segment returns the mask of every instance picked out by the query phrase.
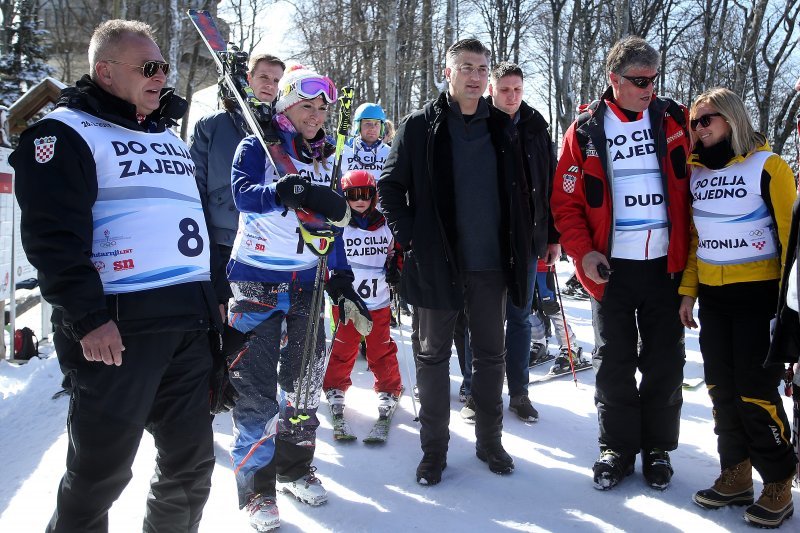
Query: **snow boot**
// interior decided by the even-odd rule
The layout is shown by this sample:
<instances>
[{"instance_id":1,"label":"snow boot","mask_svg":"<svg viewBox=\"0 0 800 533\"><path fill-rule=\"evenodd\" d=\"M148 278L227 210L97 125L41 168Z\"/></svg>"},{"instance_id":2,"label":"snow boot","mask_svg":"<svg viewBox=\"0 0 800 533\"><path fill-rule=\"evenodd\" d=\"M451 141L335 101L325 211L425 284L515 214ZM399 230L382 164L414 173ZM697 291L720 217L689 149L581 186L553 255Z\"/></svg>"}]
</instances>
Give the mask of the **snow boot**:
<instances>
[{"instance_id":1,"label":"snow boot","mask_svg":"<svg viewBox=\"0 0 800 533\"><path fill-rule=\"evenodd\" d=\"M330 409L332 416L342 416L345 406L345 392L339 389L330 389L325 391L325 393Z\"/></svg>"},{"instance_id":2,"label":"snow boot","mask_svg":"<svg viewBox=\"0 0 800 533\"><path fill-rule=\"evenodd\" d=\"M526 394L524 394L519 396L511 397L509 404L509 410L516 414L523 422L537 422L539 418L538 411L533 407L529 398Z\"/></svg>"},{"instance_id":3,"label":"snow boot","mask_svg":"<svg viewBox=\"0 0 800 533\"><path fill-rule=\"evenodd\" d=\"M437 485L441 480L442 472L446 467L446 453L429 452L425 452L416 470L416 481L422 485Z\"/></svg>"},{"instance_id":4,"label":"snow boot","mask_svg":"<svg viewBox=\"0 0 800 533\"><path fill-rule=\"evenodd\" d=\"M467 396L466 401L464 407L460 411L460 415L464 421L470 424L475 424L475 404L472 396Z\"/></svg>"},{"instance_id":5,"label":"snow boot","mask_svg":"<svg viewBox=\"0 0 800 533\"><path fill-rule=\"evenodd\" d=\"M280 521L278 509L275 498L258 494L253 496L247 504L245 508L249 515L249 520L250 524L256 531L263 532L274 530L280 527Z\"/></svg>"},{"instance_id":6,"label":"snow boot","mask_svg":"<svg viewBox=\"0 0 800 533\"><path fill-rule=\"evenodd\" d=\"M514 468L514 462L510 455L505 451L500 442L483 445L479 443L476 446L476 456L482 461L487 463L491 472L498 474L508 474L512 472Z\"/></svg>"},{"instance_id":7,"label":"snow boot","mask_svg":"<svg viewBox=\"0 0 800 533\"><path fill-rule=\"evenodd\" d=\"M599 459L593 464L593 475L594 487L599 490L609 490L618 484L623 478L632 474L634 470L635 455L624 454L607 448L602 450Z\"/></svg>"},{"instance_id":8,"label":"snow boot","mask_svg":"<svg viewBox=\"0 0 800 533\"><path fill-rule=\"evenodd\" d=\"M467 395L466 397L465 383L464 385L463 381L459 389L459 402L464 403L466 402Z\"/></svg>"},{"instance_id":9,"label":"snow boot","mask_svg":"<svg viewBox=\"0 0 800 533\"><path fill-rule=\"evenodd\" d=\"M752 505L754 501L754 495L751 462L749 458L744 461L723 470L711 488L700 490L694 494L693 500L697 505L709 509L715 509L731 505L741 506L746 505Z\"/></svg>"},{"instance_id":10,"label":"snow boot","mask_svg":"<svg viewBox=\"0 0 800 533\"><path fill-rule=\"evenodd\" d=\"M642 469L645 479L650 486L658 490L665 490L669 485L674 472L671 463L669 455L666 451L654 448L646 451L642 450Z\"/></svg>"},{"instance_id":11,"label":"snow boot","mask_svg":"<svg viewBox=\"0 0 800 533\"><path fill-rule=\"evenodd\" d=\"M312 506L317 506L326 502L328 497L327 492L322 485L321 480L315 476L316 467L310 466L307 474L293 481L287 482L283 482L279 479L276 487L286 493L290 493L297 499Z\"/></svg>"},{"instance_id":12,"label":"snow boot","mask_svg":"<svg viewBox=\"0 0 800 533\"><path fill-rule=\"evenodd\" d=\"M763 528L776 528L793 515L792 486L793 476L777 482L765 483L761 495L758 500L747 508L744 514L744 519L751 524Z\"/></svg>"}]
</instances>

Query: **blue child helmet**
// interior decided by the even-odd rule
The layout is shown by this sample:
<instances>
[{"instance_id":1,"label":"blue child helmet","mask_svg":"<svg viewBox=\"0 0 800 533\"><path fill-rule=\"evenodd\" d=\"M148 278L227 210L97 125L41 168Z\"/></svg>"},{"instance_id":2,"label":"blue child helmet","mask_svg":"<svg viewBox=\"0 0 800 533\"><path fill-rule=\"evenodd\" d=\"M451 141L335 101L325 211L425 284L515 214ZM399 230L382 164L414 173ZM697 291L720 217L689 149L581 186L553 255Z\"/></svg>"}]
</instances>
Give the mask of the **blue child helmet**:
<instances>
[{"instance_id":1,"label":"blue child helmet","mask_svg":"<svg viewBox=\"0 0 800 533\"><path fill-rule=\"evenodd\" d=\"M386 115L381 106L375 103L363 103L357 108L353 118L353 135L360 135L360 123L362 119L373 119L381 121L381 131L380 136L383 137L385 127Z\"/></svg>"}]
</instances>

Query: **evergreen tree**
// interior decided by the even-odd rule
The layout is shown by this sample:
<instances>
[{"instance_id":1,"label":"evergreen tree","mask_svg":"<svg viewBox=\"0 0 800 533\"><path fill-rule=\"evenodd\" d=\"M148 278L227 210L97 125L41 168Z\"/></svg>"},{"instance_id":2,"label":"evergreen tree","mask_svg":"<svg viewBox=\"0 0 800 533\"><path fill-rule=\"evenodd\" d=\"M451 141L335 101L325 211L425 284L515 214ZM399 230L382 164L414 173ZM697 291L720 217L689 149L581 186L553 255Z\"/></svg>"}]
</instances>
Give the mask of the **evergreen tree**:
<instances>
[{"instance_id":1,"label":"evergreen tree","mask_svg":"<svg viewBox=\"0 0 800 533\"><path fill-rule=\"evenodd\" d=\"M55 69L47 64L47 47L44 41L49 32L40 28L40 22L38 18L39 1L31 0L19 0L14 2L14 16L5 23L6 40L2 55L0 55L0 104L10 106L28 89L53 73Z\"/></svg>"}]
</instances>

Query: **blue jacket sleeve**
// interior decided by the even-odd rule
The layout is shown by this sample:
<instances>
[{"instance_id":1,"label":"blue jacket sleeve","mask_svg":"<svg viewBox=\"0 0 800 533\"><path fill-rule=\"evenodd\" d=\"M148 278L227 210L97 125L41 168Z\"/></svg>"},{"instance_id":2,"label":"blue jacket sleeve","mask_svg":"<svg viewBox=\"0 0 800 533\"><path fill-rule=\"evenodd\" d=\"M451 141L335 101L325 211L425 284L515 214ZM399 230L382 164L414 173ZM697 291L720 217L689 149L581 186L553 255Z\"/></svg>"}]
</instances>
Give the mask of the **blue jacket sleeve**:
<instances>
[{"instance_id":1,"label":"blue jacket sleeve","mask_svg":"<svg viewBox=\"0 0 800 533\"><path fill-rule=\"evenodd\" d=\"M328 260L328 268L333 271L353 271L349 264L346 257L346 252L343 240L343 232L339 231L335 240L333 249L330 253Z\"/></svg>"},{"instance_id":2,"label":"blue jacket sleeve","mask_svg":"<svg viewBox=\"0 0 800 533\"><path fill-rule=\"evenodd\" d=\"M242 140L235 153L231 173L232 192L235 205L240 212L257 213L265 214L274 210L283 208L276 194L274 181L276 173L267 159L265 150L255 136L249 136Z\"/></svg>"}]
</instances>

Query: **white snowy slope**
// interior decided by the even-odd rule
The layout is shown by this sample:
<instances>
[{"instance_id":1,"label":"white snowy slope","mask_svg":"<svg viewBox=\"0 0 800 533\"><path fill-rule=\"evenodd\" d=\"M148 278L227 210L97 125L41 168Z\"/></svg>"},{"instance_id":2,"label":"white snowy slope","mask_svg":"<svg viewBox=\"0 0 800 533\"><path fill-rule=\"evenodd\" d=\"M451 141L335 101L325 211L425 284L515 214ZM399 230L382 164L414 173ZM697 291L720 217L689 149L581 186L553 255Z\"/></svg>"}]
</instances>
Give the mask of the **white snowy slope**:
<instances>
[{"instance_id":1,"label":"white snowy slope","mask_svg":"<svg viewBox=\"0 0 800 533\"><path fill-rule=\"evenodd\" d=\"M360 442L334 443L327 406L323 401L315 464L331 499L326 505L314 509L281 494L278 499L283 531L378 531L385 532L418 531L569 531L692 532L753 531L743 520L741 507L707 512L691 502L693 491L711 486L719 471L709 400L705 388L684 391L680 448L671 454L675 473L671 486L663 493L646 487L637 461L636 473L611 491L599 492L592 487L591 466L597 455L597 425L593 397L593 372L579 372L577 388L569 376L531 386L531 397L541 416L538 423L526 425L506 410L503 444L515 460L516 470L509 476L494 475L474 455L474 428L460 420L457 393L461 378L454 353L451 365L451 436L448 464L441 484L426 488L415 483L414 472L421 455L410 395L405 395L395 417L387 445L372 448ZM56 486L63 472L67 440L64 424L69 401L65 396L53 401L50 397L60 389L61 375L55 356L20 366L0 363L0 478L0 532L42 532L54 507ZM227 451L232 435L230 415L221 415L214 422L217 459L210 499L205 509L201 532L251 532L244 513L237 510L235 485ZM146 434L134 464L132 482L110 512L111 532L139 532L155 455L152 439ZM354 373L354 386L347 394L348 419L360 439L366 434L378 413L371 375L360 358ZM591 352L593 335L589 302L563 299L576 334L586 353ZM696 332L687 332L686 377L703 376ZM410 319L404 316L402 356L410 357ZM781 530L800 531L800 515L787 522ZM570 268L559 262L561 286L567 281ZM531 371L532 377L547 372L546 364ZM407 368L401 359L401 370L406 379ZM797 488L794 502L800 505Z\"/></svg>"}]
</instances>

